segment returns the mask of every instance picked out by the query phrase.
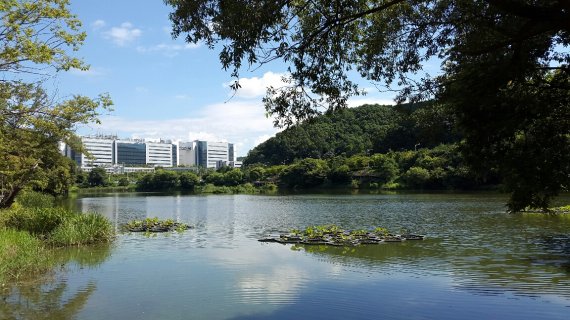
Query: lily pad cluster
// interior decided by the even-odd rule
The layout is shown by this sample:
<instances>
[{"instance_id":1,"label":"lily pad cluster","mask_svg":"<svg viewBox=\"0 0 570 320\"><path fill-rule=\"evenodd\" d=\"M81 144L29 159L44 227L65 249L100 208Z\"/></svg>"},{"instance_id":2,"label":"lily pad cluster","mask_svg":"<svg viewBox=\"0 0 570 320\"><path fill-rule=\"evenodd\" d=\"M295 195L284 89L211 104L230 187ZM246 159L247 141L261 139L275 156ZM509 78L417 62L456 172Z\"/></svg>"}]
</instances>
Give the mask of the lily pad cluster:
<instances>
[{"instance_id":1,"label":"lily pad cluster","mask_svg":"<svg viewBox=\"0 0 570 320\"><path fill-rule=\"evenodd\" d=\"M277 236L259 239L260 242L275 242L285 244L295 244L324 245L341 246L354 246L364 244L378 244L386 242L399 242L407 240L423 240L426 236L413 234L392 234L386 228L378 227L371 231L363 230L345 230L335 225L326 225L322 226L308 226L304 231L293 229L288 233Z\"/></svg>"},{"instance_id":2,"label":"lily pad cluster","mask_svg":"<svg viewBox=\"0 0 570 320\"><path fill-rule=\"evenodd\" d=\"M193 227L183 223L177 222L171 219L161 220L155 217L156 218L147 218L143 220L134 220L127 223L122 226L124 231L133 232L161 232L180 231L184 231Z\"/></svg>"}]
</instances>

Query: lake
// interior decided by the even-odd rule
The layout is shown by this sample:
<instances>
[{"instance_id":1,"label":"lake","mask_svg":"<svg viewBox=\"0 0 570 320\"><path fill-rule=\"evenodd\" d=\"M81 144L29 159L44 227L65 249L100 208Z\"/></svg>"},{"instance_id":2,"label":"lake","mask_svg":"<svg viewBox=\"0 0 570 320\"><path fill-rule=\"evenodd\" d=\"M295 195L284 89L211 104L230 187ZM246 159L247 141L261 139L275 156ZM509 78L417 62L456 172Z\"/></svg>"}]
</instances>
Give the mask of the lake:
<instances>
[{"instance_id":1,"label":"lake","mask_svg":"<svg viewBox=\"0 0 570 320\"><path fill-rule=\"evenodd\" d=\"M570 217L505 214L505 196L490 194L381 194L359 195L327 194L301 195L205 195L105 194L74 199L68 205L82 211L97 211L111 219L117 228L128 220L149 217L170 218L196 226L183 233L157 234L149 237L142 234L121 234L112 246L60 250L68 262L41 283L16 286L0 305L0 318L47 319L400 319L567 319L570 312ZM397 233L404 230L427 235L426 240L353 247L309 246L257 242L265 236L321 224L335 224L348 229L366 229L381 226Z\"/></svg>"}]
</instances>

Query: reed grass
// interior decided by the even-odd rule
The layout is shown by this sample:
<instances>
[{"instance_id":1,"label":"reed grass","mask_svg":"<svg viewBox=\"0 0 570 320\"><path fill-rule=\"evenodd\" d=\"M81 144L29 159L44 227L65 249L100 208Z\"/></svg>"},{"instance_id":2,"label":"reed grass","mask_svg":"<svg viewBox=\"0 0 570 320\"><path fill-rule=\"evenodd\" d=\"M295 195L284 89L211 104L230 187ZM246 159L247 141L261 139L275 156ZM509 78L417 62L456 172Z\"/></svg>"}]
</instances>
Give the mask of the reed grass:
<instances>
[{"instance_id":1,"label":"reed grass","mask_svg":"<svg viewBox=\"0 0 570 320\"><path fill-rule=\"evenodd\" d=\"M26 231L20 231L12 229L2 228L0 232L0 285L6 281L11 280L17 280L23 276L28 277L43 273L50 269L53 265L53 255L45 247L43 242Z\"/></svg>"},{"instance_id":2,"label":"reed grass","mask_svg":"<svg viewBox=\"0 0 570 320\"><path fill-rule=\"evenodd\" d=\"M48 238L48 242L55 246L89 245L90 244L109 242L113 240L115 236L114 228L108 219L96 213L89 213L85 214L78 214L64 220L62 224L55 228Z\"/></svg>"},{"instance_id":3,"label":"reed grass","mask_svg":"<svg viewBox=\"0 0 570 320\"><path fill-rule=\"evenodd\" d=\"M12 210L8 210L6 221L5 223L7 227L22 231L26 231L41 238L48 238L53 231L65 221L72 218L76 214L66 209L54 207L36 208L27 208L21 207Z\"/></svg>"},{"instance_id":4,"label":"reed grass","mask_svg":"<svg viewBox=\"0 0 570 320\"><path fill-rule=\"evenodd\" d=\"M96 213L81 214L70 211L63 208L54 207L54 197L32 192L27 192L20 195L11 209L0 210L0 285L9 280L16 280L24 275L31 277L47 272L56 264L54 256L54 247L77 246L111 242L115 236L114 227L108 219Z\"/></svg>"},{"instance_id":5,"label":"reed grass","mask_svg":"<svg viewBox=\"0 0 570 320\"><path fill-rule=\"evenodd\" d=\"M55 203L55 197L51 195L33 191L29 190L20 193L17 198L17 204L22 207L31 208L46 208L53 207Z\"/></svg>"}]
</instances>

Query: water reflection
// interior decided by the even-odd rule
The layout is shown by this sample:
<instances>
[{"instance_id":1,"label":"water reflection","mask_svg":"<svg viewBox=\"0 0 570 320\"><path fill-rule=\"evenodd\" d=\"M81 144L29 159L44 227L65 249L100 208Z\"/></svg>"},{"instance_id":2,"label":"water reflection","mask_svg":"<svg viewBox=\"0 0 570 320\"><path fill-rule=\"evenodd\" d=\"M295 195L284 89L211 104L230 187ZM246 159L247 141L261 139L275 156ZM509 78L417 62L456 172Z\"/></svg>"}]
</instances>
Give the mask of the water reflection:
<instances>
[{"instance_id":1,"label":"water reflection","mask_svg":"<svg viewBox=\"0 0 570 320\"><path fill-rule=\"evenodd\" d=\"M535 264L551 266L565 270L570 275L570 234L560 234L558 235L549 235L540 237L534 241L534 244L538 246L545 253L541 255L530 256L529 259Z\"/></svg>"},{"instance_id":2,"label":"water reflection","mask_svg":"<svg viewBox=\"0 0 570 320\"><path fill-rule=\"evenodd\" d=\"M92 279L85 279L80 283L72 284L67 281L66 273L83 269L94 270L110 257L112 247L108 245L101 246L61 249L54 252L54 259L60 267L47 275L32 279L23 279L15 283L8 283L0 292L0 319L24 319L28 320L45 319L75 319L77 315L85 306L97 288L97 283Z\"/></svg>"},{"instance_id":3,"label":"water reflection","mask_svg":"<svg viewBox=\"0 0 570 320\"><path fill-rule=\"evenodd\" d=\"M83 308L96 287L94 283L90 282L85 286L74 292L69 292L67 284L64 280L52 280L52 281L31 285L20 285L13 287L2 294L3 303L0 306L0 318L5 319L73 319L79 311Z\"/></svg>"},{"instance_id":4,"label":"water reflection","mask_svg":"<svg viewBox=\"0 0 570 320\"><path fill-rule=\"evenodd\" d=\"M454 289L463 290L479 295L495 295L509 292L516 295L534 297L542 295L555 295L565 300L570 306L570 275L568 267L570 261L568 253L569 236L555 236L537 239L535 244L542 244L536 251L528 250L520 254L516 252L500 253L487 246L478 249L451 247L436 239L428 240L354 247L339 247L320 245L291 245L291 250L309 253L329 262L357 269L364 269L369 273L380 272L387 274L412 274L423 277L435 277L448 276ZM533 245L532 240L529 246Z\"/></svg>"},{"instance_id":5,"label":"water reflection","mask_svg":"<svg viewBox=\"0 0 570 320\"><path fill-rule=\"evenodd\" d=\"M76 203L82 210L103 212L118 225L131 219L148 217L171 218L197 226L182 234L159 235L151 240L135 234L120 236L116 251L97 273L88 273L97 279L98 288L80 314L85 319L132 317L143 319L166 318L180 319L189 314L196 318L220 319L247 318L315 318L399 318L479 319L484 318L541 318L562 319L570 304L568 262L568 239L570 235L570 219L543 217L512 216L504 213L504 198L486 195L422 195L391 195L214 196L155 195L143 197L119 195L78 199ZM398 231L403 228L428 235L428 240L357 247L298 246L258 243L257 239L271 233L285 232L290 229L330 223L353 229L381 226ZM81 282L83 274L69 274L71 283ZM118 298L112 299L106 297L111 293Z\"/></svg>"},{"instance_id":6,"label":"water reflection","mask_svg":"<svg viewBox=\"0 0 570 320\"><path fill-rule=\"evenodd\" d=\"M281 265L274 268L266 273L259 272L246 275L237 279L237 290L239 291L240 303L249 304L263 304L267 303L274 304L288 304L295 301L300 289L304 287L304 282L309 278L307 273L301 268L291 265Z\"/></svg>"},{"instance_id":7,"label":"water reflection","mask_svg":"<svg viewBox=\"0 0 570 320\"><path fill-rule=\"evenodd\" d=\"M105 243L97 245L72 247L55 249L54 253L57 263L66 269L96 269L111 257L114 248L114 244Z\"/></svg>"}]
</instances>

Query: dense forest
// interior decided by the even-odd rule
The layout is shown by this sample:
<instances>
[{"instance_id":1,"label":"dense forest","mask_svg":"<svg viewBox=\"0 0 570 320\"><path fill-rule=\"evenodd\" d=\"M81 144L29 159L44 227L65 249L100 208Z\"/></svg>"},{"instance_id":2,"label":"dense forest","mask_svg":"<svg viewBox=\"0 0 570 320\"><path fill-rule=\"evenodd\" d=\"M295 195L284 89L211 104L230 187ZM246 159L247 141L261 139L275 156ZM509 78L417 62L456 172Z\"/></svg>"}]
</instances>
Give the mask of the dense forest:
<instances>
[{"instance_id":1,"label":"dense forest","mask_svg":"<svg viewBox=\"0 0 570 320\"><path fill-rule=\"evenodd\" d=\"M340 156L345 157L361 154L385 153L391 151L417 150L423 148L433 148L441 144L455 143L459 141L459 134L455 131L454 120L450 113L446 111L444 106L433 103L407 104L397 106L377 105L364 105L357 108L345 109L318 117L291 127L273 137L251 150L244 161L245 165L259 164L268 165L289 164L297 160L308 158L327 159Z\"/></svg>"}]
</instances>

